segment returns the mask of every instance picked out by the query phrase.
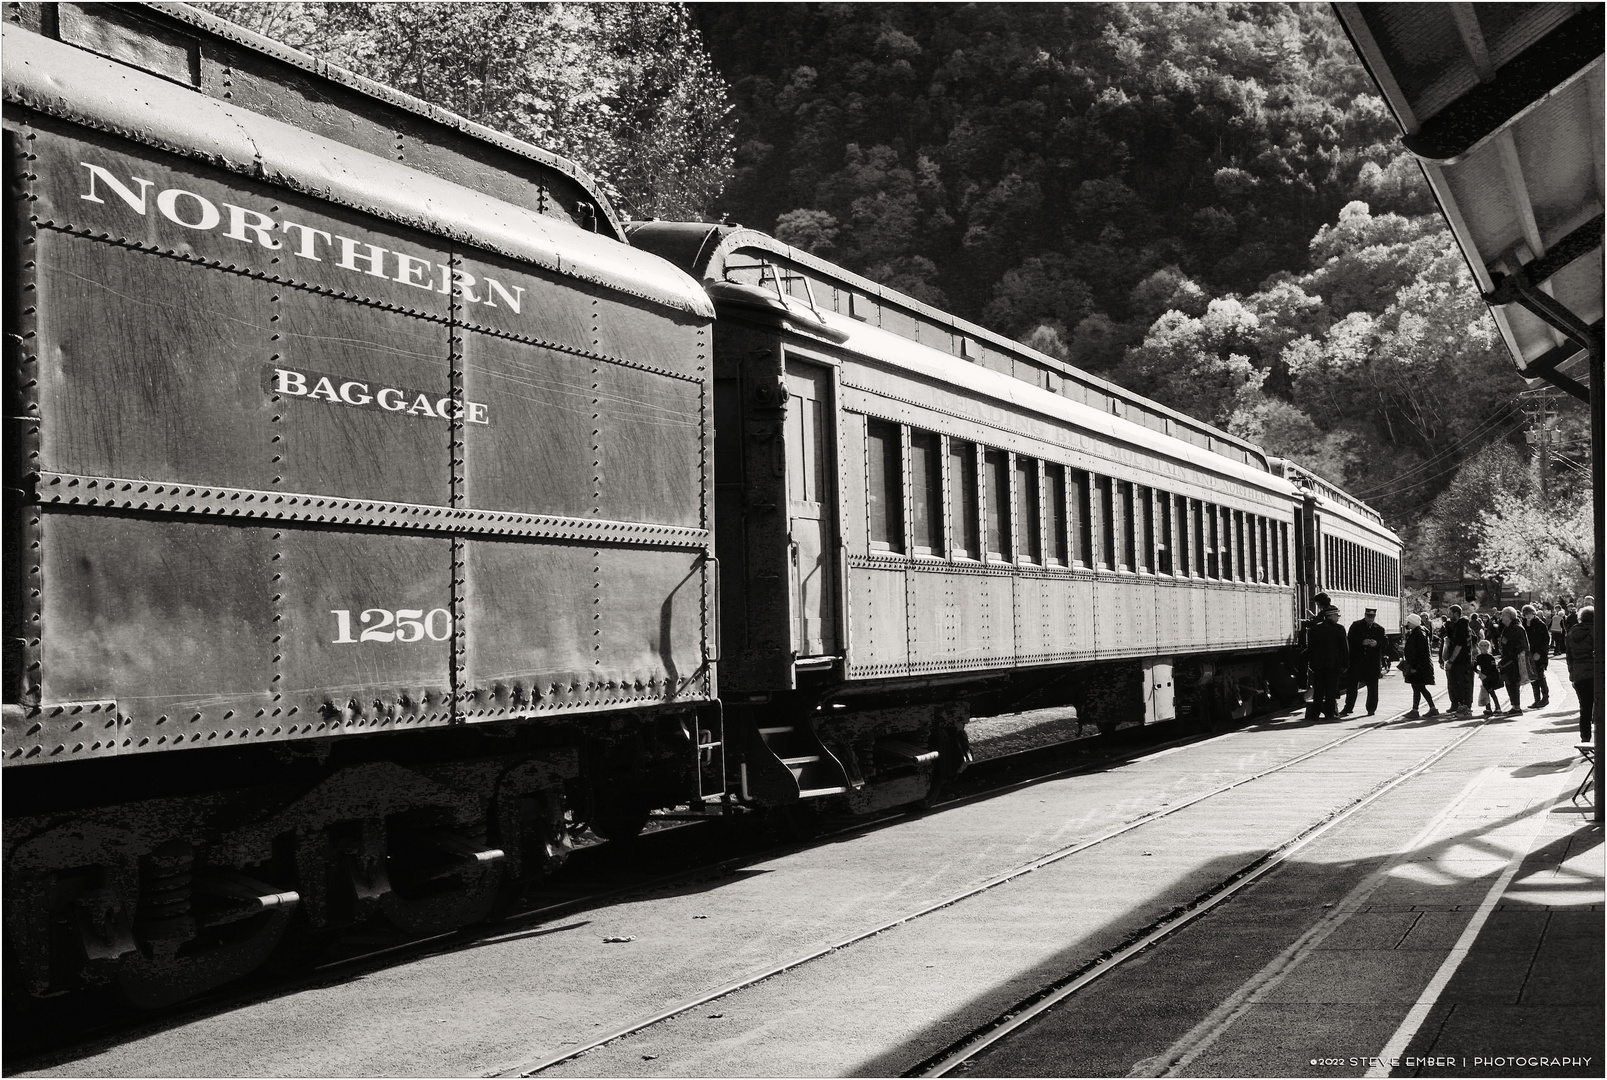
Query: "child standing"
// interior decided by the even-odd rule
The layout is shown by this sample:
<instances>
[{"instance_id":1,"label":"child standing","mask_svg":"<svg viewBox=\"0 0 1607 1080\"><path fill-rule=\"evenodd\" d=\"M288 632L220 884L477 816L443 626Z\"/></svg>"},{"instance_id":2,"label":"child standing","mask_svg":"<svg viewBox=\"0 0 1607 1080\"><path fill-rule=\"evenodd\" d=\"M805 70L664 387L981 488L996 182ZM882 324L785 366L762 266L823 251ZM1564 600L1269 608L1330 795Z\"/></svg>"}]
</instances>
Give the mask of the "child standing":
<instances>
[{"instance_id":1,"label":"child standing","mask_svg":"<svg viewBox=\"0 0 1607 1080\"><path fill-rule=\"evenodd\" d=\"M1496 713L1503 712L1498 695L1504 683L1498 664L1492 653L1491 644L1488 640L1480 640L1476 647L1477 654L1474 662L1481 681L1481 690L1479 705L1483 707L1483 716L1492 716L1492 702Z\"/></svg>"}]
</instances>

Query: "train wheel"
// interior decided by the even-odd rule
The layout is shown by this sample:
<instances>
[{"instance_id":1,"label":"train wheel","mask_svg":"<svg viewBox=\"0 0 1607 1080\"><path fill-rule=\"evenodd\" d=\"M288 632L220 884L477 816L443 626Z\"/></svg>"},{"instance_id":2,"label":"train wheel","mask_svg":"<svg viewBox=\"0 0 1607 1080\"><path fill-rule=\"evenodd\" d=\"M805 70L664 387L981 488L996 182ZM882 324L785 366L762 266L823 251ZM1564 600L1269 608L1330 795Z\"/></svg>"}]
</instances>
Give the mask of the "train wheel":
<instances>
[{"instance_id":1,"label":"train wheel","mask_svg":"<svg viewBox=\"0 0 1607 1080\"><path fill-rule=\"evenodd\" d=\"M628 798L620 798L599 802L590 825L592 831L606 840L615 843L627 843L633 841L641 834L650 816L648 808L636 801Z\"/></svg>"}]
</instances>

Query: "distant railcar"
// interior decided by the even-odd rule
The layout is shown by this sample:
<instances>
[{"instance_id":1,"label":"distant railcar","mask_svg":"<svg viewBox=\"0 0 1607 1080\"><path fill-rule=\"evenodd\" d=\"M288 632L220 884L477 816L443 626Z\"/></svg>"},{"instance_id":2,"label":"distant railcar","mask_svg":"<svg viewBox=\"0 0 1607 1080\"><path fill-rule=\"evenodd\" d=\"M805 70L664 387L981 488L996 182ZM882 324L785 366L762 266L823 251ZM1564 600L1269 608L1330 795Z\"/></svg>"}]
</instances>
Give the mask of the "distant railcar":
<instances>
[{"instance_id":1,"label":"distant railcar","mask_svg":"<svg viewBox=\"0 0 1607 1080\"><path fill-rule=\"evenodd\" d=\"M1399 537L1383 525L1381 517L1370 507L1290 460L1273 458L1272 469L1295 485L1299 493L1299 558L1304 566L1299 579L1307 585L1302 591L1303 608L1319 590L1328 593L1346 625L1362 617L1367 608L1377 609L1377 621L1391 636L1400 636L1402 621L1402 600L1399 559L1401 548Z\"/></svg>"},{"instance_id":2,"label":"distant railcar","mask_svg":"<svg viewBox=\"0 0 1607 1080\"><path fill-rule=\"evenodd\" d=\"M314 936L374 915L422 932L480 919L508 882L537 875L566 851L566 826L631 832L650 808L721 793L714 653L709 299L685 274L624 244L617 214L573 165L185 9L12 4L4 30L6 331L5 850L7 964L31 993L109 979L146 1004L182 997L252 969L295 921Z\"/></svg>"},{"instance_id":3,"label":"distant railcar","mask_svg":"<svg viewBox=\"0 0 1607 1080\"><path fill-rule=\"evenodd\" d=\"M1249 712L1256 702L1293 695L1299 679L1299 617L1324 583L1347 612L1378 605L1390 630L1398 628L1398 541L1369 509L1289 462L1271 463L1258 447L748 229L656 222L630 226L632 243L663 255L702 279L715 304L716 515L722 598L722 679L733 786L745 797L774 803L841 795L860 810L917 800L966 760L966 714L1070 701L1089 727Z\"/></svg>"}]
</instances>

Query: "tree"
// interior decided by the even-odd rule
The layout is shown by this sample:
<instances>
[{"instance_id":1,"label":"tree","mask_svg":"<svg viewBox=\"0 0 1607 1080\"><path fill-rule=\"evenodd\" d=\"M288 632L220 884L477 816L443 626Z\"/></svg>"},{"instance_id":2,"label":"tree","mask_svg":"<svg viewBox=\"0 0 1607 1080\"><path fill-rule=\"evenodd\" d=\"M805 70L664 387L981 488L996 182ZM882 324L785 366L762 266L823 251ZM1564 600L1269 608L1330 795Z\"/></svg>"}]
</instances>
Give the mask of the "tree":
<instances>
[{"instance_id":1,"label":"tree","mask_svg":"<svg viewBox=\"0 0 1607 1080\"><path fill-rule=\"evenodd\" d=\"M591 173L626 215L701 219L720 195L733 164L726 86L714 69L683 4L534 4L360 3L314 4L203 3L200 7L412 95L576 161Z\"/></svg>"},{"instance_id":2,"label":"tree","mask_svg":"<svg viewBox=\"0 0 1607 1080\"><path fill-rule=\"evenodd\" d=\"M1256 397L1266 374L1257 370L1248 353L1253 351L1258 324L1255 316L1236 299L1211 300L1205 313L1197 319L1178 311L1168 311L1157 320L1141 343L1129 349L1114 376L1119 382L1166 404L1224 426L1234 412Z\"/></svg>"},{"instance_id":3,"label":"tree","mask_svg":"<svg viewBox=\"0 0 1607 1080\"><path fill-rule=\"evenodd\" d=\"M1412 552L1421 576L1462 580L1470 576L1470 571L1485 565L1480 551L1486 536L1483 518L1499 494L1528 500L1529 470L1525 458L1512 446L1498 441L1473 455L1455 470L1455 475L1419 520ZM1431 477L1433 465L1400 475L1398 482L1404 486Z\"/></svg>"},{"instance_id":4,"label":"tree","mask_svg":"<svg viewBox=\"0 0 1607 1080\"><path fill-rule=\"evenodd\" d=\"M1586 499L1560 504L1543 504L1533 499L1502 491L1495 495L1493 507L1480 513L1481 537L1477 557L1487 573L1498 573L1521 590L1542 592L1550 595L1589 592L1594 570L1595 545L1592 503Z\"/></svg>"}]
</instances>

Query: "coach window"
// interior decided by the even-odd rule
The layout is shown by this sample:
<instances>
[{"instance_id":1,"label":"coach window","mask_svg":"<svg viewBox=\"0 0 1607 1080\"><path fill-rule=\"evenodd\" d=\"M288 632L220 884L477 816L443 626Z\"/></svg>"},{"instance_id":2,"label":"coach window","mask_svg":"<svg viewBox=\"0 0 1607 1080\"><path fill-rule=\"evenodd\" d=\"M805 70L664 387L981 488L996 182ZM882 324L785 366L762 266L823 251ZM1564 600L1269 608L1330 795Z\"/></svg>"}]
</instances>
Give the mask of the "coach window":
<instances>
[{"instance_id":1,"label":"coach window","mask_svg":"<svg viewBox=\"0 0 1607 1080\"><path fill-rule=\"evenodd\" d=\"M867 485L870 546L872 550L904 552L902 531L903 513L900 425L870 419L867 423Z\"/></svg>"},{"instance_id":2,"label":"coach window","mask_svg":"<svg viewBox=\"0 0 1607 1080\"><path fill-rule=\"evenodd\" d=\"M1187 497L1179 495L1175 497L1176 537L1176 575L1185 578L1191 574L1191 549L1188 524L1189 520Z\"/></svg>"},{"instance_id":3,"label":"coach window","mask_svg":"<svg viewBox=\"0 0 1607 1080\"><path fill-rule=\"evenodd\" d=\"M1099 566L1103 569L1114 569L1116 565L1116 534L1114 518L1113 491L1111 478L1103 476L1094 476L1096 510L1099 518L1100 546L1100 555Z\"/></svg>"},{"instance_id":4,"label":"coach window","mask_svg":"<svg viewBox=\"0 0 1607 1080\"><path fill-rule=\"evenodd\" d=\"M1122 531L1116 548L1122 559L1122 571L1136 571L1138 564L1135 551L1138 544L1138 520L1135 515L1136 507L1133 501L1133 486L1126 481L1118 481L1115 485L1118 500L1117 523Z\"/></svg>"},{"instance_id":5,"label":"coach window","mask_svg":"<svg viewBox=\"0 0 1607 1080\"><path fill-rule=\"evenodd\" d=\"M1245 567L1246 563L1244 542L1243 513L1239 511L1230 511L1228 523L1228 543L1231 549L1230 558L1233 579L1241 581L1245 579Z\"/></svg>"},{"instance_id":6,"label":"coach window","mask_svg":"<svg viewBox=\"0 0 1607 1080\"><path fill-rule=\"evenodd\" d=\"M958 558L980 559L978 537L978 486L976 466L976 449L973 444L955 439L949 439L949 514L952 527L953 554Z\"/></svg>"},{"instance_id":7,"label":"coach window","mask_svg":"<svg viewBox=\"0 0 1607 1080\"><path fill-rule=\"evenodd\" d=\"M1207 555L1207 545L1210 541L1206 522L1208 515L1206 505L1197 499L1191 501L1193 517L1192 526L1194 549L1195 575L1203 578L1211 576L1211 562Z\"/></svg>"},{"instance_id":8,"label":"coach window","mask_svg":"<svg viewBox=\"0 0 1607 1080\"><path fill-rule=\"evenodd\" d=\"M985 451L984 460L987 531L987 554L989 559L1008 560L1012 549L1010 531L1009 467L1006 452L990 449Z\"/></svg>"},{"instance_id":9,"label":"coach window","mask_svg":"<svg viewBox=\"0 0 1607 1080\"><path fill-rule=\"evenodd\" d=\"M910 433L912 540L914 553L937 556L944 555L942 511L943 501L939 437L934 433L912 429Z\"/></svg>"},{"instance_id":10,"label":"coach window","mask_svg":"<svg viewBox=\"0 0 1607 1080\"><path fill-rule=\"evenodd\" d=\"M1230 582L1233 578L1233 513L1225 506L1217 506L1216 511L1216 520L1221 529L1216 535L1220 557L1215 565L1221 568L1221 581Z\"/></svg>"},{"instance_id":11,"label":"coach window","mask_svg":"<svg viewBox=\"0 0 1607 1080\"><path fill-rule=\"evenodd\" d=\"M1074 558L1078 565L1091 567L1094 561L1093 550L1093 535L1089 477L1088 473L1082 470L1073 470L1070 479L1070 537L1075 546Z\"/></svg>"},{"instance_id":12,"label":"coach window","mask_svg":"<svg viewBox=\"0 0 1607 1080\"><path fill-rule=\"evenodd\" d=\"M1216 506L1209 504L1204 504L1205 534L1204 571L1207 578L1217 578L1219 567L1219 544L1218 535L1219 519Z\"/></svg>"},{"instance_id":13,"label":"coach window","mask_svg":"<svg viewBox=\"0 0 1607 1080\"><path fill-rule=\"evenodd\" d=\"M1037 465L1036 460L1020 455L1015 455L1015 519L1018 532L1017 543L1017 555L1020 560L1035 563L1042 562L1041 543L1041 507Z\"/></svg>"},{"instance_id":14,"label":"coach window","mask_svg":"<svg viewBox=\"0 0 1607 1080\"><path fill-rule=\"evenodd\" d=\"M1044 463L1044 487L1047 497L1048 553L1047 561L1053 565L1065 566L1069 564L1067 521L1066 482L1064 465Z\"/></svg>"},{"instance_id":15,"label":"coach window","mask_svg":"<svg viewBox=\"0 0 1607 1080\"><path fill-rule=\"evenodd\" d=\"M1157 562L1158 573L1169 575L1173 574L1172 553L1174 545L1173 534L1172 495L1165 493L1158 493L1158 506L1159 516Z\"/></svg>"},{"instance_id":16,"label":"coach window","mask_svg":"<svg viewBox=\"0 0 1607 1080\"><path fill-rule=\"evenodd\" d=\"M1133 492L1133 507L1139 512L1134 524L1138 532L1138 568L1144 571L1155 572L1155 491L1146 487L1134 487Z\"/></svg>"},{"instance_id":17,"label":"coach window","mask_svg":"<svg viewBox=\"0 0 1607 1080\"><path fill-rule=\"evenodd\" d=\"M1293 580L1291 570L1289 544L1289 526L1287 522L1279 522L1278 527L1278 551L1280 570L1280 583L1286 585L1292 584Z\"/></svg>"}]
</instances>

